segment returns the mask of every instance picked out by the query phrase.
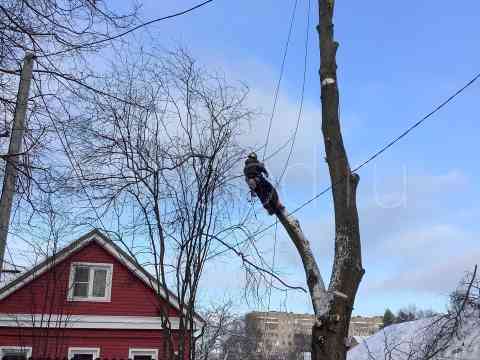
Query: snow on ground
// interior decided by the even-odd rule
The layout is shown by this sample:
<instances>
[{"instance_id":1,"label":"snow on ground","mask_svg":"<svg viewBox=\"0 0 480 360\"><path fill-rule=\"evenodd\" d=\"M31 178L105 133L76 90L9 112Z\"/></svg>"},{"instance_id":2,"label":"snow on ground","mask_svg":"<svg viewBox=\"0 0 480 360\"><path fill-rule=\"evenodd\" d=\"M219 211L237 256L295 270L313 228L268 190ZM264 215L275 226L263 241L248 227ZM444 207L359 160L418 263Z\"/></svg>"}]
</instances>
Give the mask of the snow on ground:
<instances>
[{"instance_id":1,"label":"snow on ground","mask_svg":"<svg viewBox=\"0 0 480 360\"><path fill-rule=\"evenodd\" d=\"M364 340L364 342L358 345L348 352L347 360L423 360L422 347L435 335L437 330L432 330L431 324L437 318L430 318L403 323L389 326ZM434 357L433 360L480 360L480 311L472 311L460 328L459 336L451 342L446 351Z\"/></svg>"}]
</instances>

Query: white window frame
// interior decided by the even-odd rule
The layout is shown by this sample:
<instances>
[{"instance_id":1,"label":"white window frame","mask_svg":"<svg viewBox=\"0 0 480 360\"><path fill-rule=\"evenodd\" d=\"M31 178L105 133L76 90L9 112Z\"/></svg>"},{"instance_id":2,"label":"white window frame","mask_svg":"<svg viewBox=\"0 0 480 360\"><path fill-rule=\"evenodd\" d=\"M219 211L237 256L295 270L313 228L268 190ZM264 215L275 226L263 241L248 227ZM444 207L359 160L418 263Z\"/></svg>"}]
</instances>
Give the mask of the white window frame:
<instances>
[{"instance_id":1,"label":"white window frame","mask_svg":"<svg viewBox=\"0 0 480 360\"><path fill-rule=\"evenodd\" d=\"M113 264L109 263L76 262L72 262L70 269L69 283L68 294L68 301L76 301L99 302L111 302L111 293L113 273ZM79 266L89 267L89 277L88 292L89 296L85 297L74 297L74 282L75 268ZM95 269L102 269L107 270L106 282L105 295L104 297L97 297L91 296L93 288L93 275Z\"/></svg>"},{"instance_id":2,"label":"white window frame","mask_svg":"<svg viewBox=\"0 0 480 360\"><path fill-rule=\"evenodd\" d=\"M130 348L129 351L129 357L127 357L131 360L133 360L135 355L150 355L152 358L152 360L158 360L158 349L154 349L136 348Z\"/></svg>"},{"instance_id":3,"label":"white window frame","mask_svg":"<svg viewBox=\"0 0 480 360\"><path fill-rule=\"evenodd\" d=\"M4 351L7 350L22 350L26 351L26 357L27 359L31 358L32 354L32 347L30 346L0 346L0 359L2 359L4 355Z\"/></svg>"},{"instance_id":4,"label":"white window frame","mask_svg":"<svg viewBox=\"0 0 480 360\"><path fill-rule=\"evenodd\" d=\"M69 347L68 350L68 360L71 360L75 354L92 354L94 360L98 358L100 358L100 348L94 348L74 347Z\"/></svg>"}]
</instances>

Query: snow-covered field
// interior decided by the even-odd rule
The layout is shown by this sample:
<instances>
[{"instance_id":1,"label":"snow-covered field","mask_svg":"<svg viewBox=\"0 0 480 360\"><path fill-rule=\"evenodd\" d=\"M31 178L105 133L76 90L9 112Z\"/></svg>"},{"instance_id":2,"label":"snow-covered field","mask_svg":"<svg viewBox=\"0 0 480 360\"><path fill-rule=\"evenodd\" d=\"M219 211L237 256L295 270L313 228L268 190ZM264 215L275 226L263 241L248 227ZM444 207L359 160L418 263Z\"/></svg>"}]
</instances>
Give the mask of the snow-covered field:
<instances>
[{"instance_id":1,"label":"snow-covered field","mask_svg":"<svg viewBox=\"0 0 480 360\"><path fill-rule=\"evenodd\" d=\"M431 324L437 318L430 318L393 325L390 326L369 337L361 344L349 351L347 360L424 360L425 344L429 344L438 332L434 326L433 330ZM469 316L465 320L460 327L458 336L453 339L446 350L432 358L432 360L480 360L480 311L469 312Z\"/></svg>"}]
</instances>

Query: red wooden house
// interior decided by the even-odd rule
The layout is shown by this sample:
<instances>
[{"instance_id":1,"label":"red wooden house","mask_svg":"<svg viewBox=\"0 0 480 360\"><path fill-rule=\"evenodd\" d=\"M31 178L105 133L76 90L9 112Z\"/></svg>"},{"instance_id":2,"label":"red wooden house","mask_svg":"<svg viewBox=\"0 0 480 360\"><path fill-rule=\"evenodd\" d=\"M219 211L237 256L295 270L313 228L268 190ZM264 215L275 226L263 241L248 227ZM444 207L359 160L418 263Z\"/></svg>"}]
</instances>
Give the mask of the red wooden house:
<instances>
[{"instance_id":1,"label":"red wooden house","mask_svg":"<svg viewBox=\"0 0 480 360\"><path fill-rule=\"evenodd\" d=\"M0 289L0 360L20 360L28 358L65 358L79 360L92 360L97 358L147 360L160 360L165 358L167 336L161 314L168 312L172 331L173 351L178 352L180 331L178 330L180 313L176 297L157 285L155 279L112 241L98 231L92 231ZM196 315L196 323L201 327L202 319Z\"/></svg>"}]
</instances>

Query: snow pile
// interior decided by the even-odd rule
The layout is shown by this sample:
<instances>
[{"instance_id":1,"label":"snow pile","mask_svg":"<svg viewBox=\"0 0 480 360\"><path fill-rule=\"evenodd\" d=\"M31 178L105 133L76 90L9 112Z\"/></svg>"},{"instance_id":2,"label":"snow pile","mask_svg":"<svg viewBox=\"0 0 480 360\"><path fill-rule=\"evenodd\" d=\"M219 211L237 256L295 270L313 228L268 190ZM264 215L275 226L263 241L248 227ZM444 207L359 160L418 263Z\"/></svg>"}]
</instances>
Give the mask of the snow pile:
<instances>
[{"instance_id":1,"label":"snow pile","mask_svg":"<svg viewBox=\"0 0 480 360\"><path fill-rule=\"evenodd\" d=\"M434 344L441 344L444 339L439 337L441 327L445 329L446 320L439 317L424 319L389 326L366 339L361 343L348 352L347 360L422 360L426 358L431 359L425 353L432 353L431 349L439 349ZM458 328L457 334L448 344L446 350L435 355L431 360L442 360L446 359L459 360L480 360L480 311L473 310L468 312Z\"/></svg>"}]
</instances>

